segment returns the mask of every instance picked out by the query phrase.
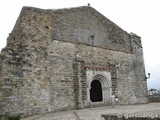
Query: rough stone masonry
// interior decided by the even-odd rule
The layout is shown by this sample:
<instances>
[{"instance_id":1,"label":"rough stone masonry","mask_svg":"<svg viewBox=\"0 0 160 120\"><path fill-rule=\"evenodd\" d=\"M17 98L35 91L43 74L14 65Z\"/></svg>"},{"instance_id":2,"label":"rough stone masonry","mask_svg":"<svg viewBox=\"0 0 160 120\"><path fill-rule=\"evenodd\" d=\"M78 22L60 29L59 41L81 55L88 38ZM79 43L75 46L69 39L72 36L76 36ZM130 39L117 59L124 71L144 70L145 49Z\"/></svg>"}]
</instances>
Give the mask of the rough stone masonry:
<instances>
[{"instance_id":1,"label":"rough stone masonry","mask_svg":"<svg viewBox=\"0 0 160 120\"><path fill-rule=\"evenodd\" d=\"M119 97L119 104L134 104L147 103L146 94L147 96L147 87L143 55L143 51L140 37L133 33L128 33L111 21L105 17L93 8L88 6L81 7L66 9L50 10L45 10L37 8L27 7L23 7L15 26L7 39L7 46L1 51L0 58L0 116L11 114L22 114L25 116L29 116L39 114L72 109L80 109L89 107L110 105L110 95L114 94Z\"/></svg>"}]
</instances>

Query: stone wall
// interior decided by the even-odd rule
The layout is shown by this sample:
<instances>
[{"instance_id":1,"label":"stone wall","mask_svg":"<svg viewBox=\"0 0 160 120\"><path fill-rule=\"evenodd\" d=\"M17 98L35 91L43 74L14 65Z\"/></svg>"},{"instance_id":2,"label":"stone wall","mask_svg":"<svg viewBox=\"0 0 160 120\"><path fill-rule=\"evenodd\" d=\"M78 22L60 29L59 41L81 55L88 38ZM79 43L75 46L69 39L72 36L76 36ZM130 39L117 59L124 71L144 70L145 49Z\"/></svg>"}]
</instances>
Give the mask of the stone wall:
<instances>
[{"instance_id":1,"label":"stone wall","mask_svg":"<svg viewBox=\"0 0 160 120\"><path fill-rule=\"evenodd\" d=\"M134 86L134 92L137 99L138 97L138 103L141 103L141 101L144 97L145 96L146 98L147 94L147 85L146 81L147 79L145 73L145 68L143 54L143 48L141 42L141 38L138 36L132 33L131 34L131 38L133 42L132 49L133 47L134 59L133 58L134 62L133 60L134 69L135 79L133 80Z\"/></svg>"},{"instance_id":2,"label":"stone wall","mask_svg":"<svg viewBox=\"0 0 160 120\"><path fill-rule=\"evenodd\" d=\"M146 84L142 49L139 37L132 34L131 35L127 33L93 9L89 7L84 7L60 10L43 10L35 8L24 7L11 34L9 36L7 40L7 46L1 51L0 88L0 111L1 115L22 113L25 116L29 116L34 114L45 113L63 110L76 109L80 107L89 107L89 105L84 103L87 101L86 82L86 67L96 70L98 69L102 70L106 70L111 73L112 88L112 92L118 95L121 104L127 104L146 103L147 101L145 97L146 93ZM79 99L79 93L82 92L82 101L85 101L81 105L78 103ZM82 91L79 91L79 84L83 87ZM81 80L80 84L78 80Z\"/></svg>"},{"instance_id":3,"label":"stone wall","mask_svg":"<svg viewBox=\"0 0 160 120\"><path fill-rule=\"evenodd\" d=\"M130 35L124 31L119 27L94 9L90 7L82 7L78 9L77 8L67 9L57 10L53 12L52 13L53 17L53 21L52 26L53 24L53 30L52 39L59 40L74 42L83 43L90 45L92 45L102 47L129 52L131 51L131 46Z\"/></svg>"},{"instance_id":4,"label":"stone wall","mask_svg":"<svg viewBox=\"0 0 160 120\"><path fill-rule=\"evenodd\" d=\"M26 115L36 114L40 112L46 112L46 108L48 111L49 92L48 79L45 60L47 55L46 50L48 43L51 39L49 34L51 29L45 26L50 26L49 15L45 13L38 13L34 11L27 11L26 9L22 9L22 11L12 32L9 36L7 40L7 46L3 49L1 54L2 56L2 62L1 79L0 79L2 88L1 86L2 99L1 103L2 107L1 106L2 111L1 113L5 112L6 113L24 113L24 110Z\"/></svg>"}]
</instances>

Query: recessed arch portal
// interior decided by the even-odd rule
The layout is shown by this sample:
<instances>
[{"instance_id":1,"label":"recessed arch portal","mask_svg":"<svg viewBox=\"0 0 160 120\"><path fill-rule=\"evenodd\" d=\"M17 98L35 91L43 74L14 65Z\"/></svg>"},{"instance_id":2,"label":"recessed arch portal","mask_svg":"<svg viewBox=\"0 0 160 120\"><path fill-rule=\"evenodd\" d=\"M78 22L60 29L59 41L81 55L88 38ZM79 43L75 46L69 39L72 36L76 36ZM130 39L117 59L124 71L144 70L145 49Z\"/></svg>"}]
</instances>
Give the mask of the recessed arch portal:
<instances>
[{"instance_id":1,"label":"recessed arch portal","mask_svg":"<svg viewBox=\"0 0 160 120\"><path fill-rule=\"evenodd\" d=\"M106 71L93 71L89 70L88 72L87 70L88 80L87 78L88 83L87 81L88 86L87 91L88 89L87 93L88 95L87 99L89 104L91 105L106 104L110 104L110 97L112 89L111 88L111 77L110 72Z\"/></svg>"}]
</instances>

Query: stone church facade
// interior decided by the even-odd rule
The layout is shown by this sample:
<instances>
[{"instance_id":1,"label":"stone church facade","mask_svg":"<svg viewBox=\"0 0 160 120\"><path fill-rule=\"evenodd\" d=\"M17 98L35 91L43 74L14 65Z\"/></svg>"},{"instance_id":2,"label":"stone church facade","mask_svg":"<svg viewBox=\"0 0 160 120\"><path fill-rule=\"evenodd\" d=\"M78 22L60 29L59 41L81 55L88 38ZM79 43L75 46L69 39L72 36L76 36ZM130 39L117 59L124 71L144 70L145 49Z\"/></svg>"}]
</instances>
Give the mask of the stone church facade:
<instances>
[{"instance_id":1,"label":"stone church facade","mask_svg":"<svg viewBox=\"0 0 160 120\"><path fill-rule=\"evenodd\" d=\"M119 104L134 104L147 103L146 94L147 96L147 85L146 80L142 46L140 37L133 33L128 33L111 21L105 17L93 8L88 6L81 7L66 9L50 10L45 10L37 8L27 7L23 7L19 17L14 27L7 40L7 46L1 51L0 58L0 115L2 116L6 114L22 114L26 116L43 113L65 110L86 108L86 107L110 105L110 95L113 93L119 97Z\"/></svg>"}]
</instances>

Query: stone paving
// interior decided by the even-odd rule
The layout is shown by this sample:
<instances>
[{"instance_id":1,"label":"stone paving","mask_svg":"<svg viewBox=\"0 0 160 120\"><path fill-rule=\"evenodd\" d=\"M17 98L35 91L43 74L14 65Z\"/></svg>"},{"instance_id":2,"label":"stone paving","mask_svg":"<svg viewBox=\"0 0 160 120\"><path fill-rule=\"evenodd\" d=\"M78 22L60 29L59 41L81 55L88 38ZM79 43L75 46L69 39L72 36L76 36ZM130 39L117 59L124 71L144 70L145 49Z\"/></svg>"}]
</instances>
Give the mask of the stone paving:
<instances>
[{"instance_id":1,"label":"stone paving","mask_svg":"<svg viewBox=\"0 0 160 120\"><path fill-rule=\"evenodd\" d=\"M104 115L116 115L118 117L123 117L121 116L127 117L131 116L131 115L135 117L142 117L146 116L154 118L155 117L159 117L160 119L160 103L148 103L150 104L132 105L123 105L116 106L113 108L110 106L101 107L91 108L84 109L78 110L67 111L61 112L52 113L48 114L40 115L35 116L22 119L23 120L105 120L101 117Z\"/></svg>"}]
</instances>

